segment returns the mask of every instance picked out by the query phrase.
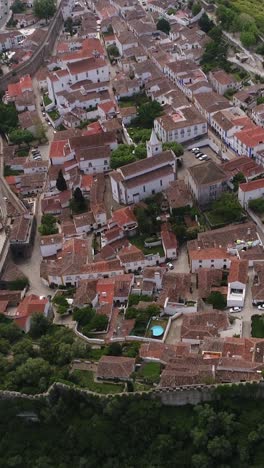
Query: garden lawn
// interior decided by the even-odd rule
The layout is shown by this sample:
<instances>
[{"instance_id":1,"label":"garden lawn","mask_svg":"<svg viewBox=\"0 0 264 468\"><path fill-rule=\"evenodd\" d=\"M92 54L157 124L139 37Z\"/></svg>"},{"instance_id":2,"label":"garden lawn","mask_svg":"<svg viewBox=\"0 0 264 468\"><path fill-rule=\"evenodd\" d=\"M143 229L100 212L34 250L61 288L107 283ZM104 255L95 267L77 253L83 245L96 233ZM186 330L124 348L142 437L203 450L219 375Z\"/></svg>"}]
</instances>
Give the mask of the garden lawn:
<instances>
[{"instance_id":1,"label":"garden lawn","mask_svg":"<svg viewBox=\"0 0 264 468\"><path fill-rule=\"evenodd\" d=\"M150 363L143 364L139 372L139 376L145 379L154 381L158 381L160 376L161 367L160 363L152 362L148 362Z\"/></svg>"},{"instance_id":2,"label":"garden lawn","mask_svg":"<svg viewBox=\"0 0 264 468\"><path fill-rule=\"evenodd\" d=\"M227 223L224 217L223 216L214 214L212 211L206 211L205 214L211 227L218 227L226 225Z\"/></svg>"},{"instance_id":3,"label":"garden lawn","mask_svg":"<svg viewBox=\"0 0 264 468\"><path fill-rule=\"evenodd\" d=\"M106 394L115 393L119 393L123 392L124 388L124 385L120 384L104 383L99 383L94 381L94 372L90 371L75 370L72 375L75 375L78 379L78 383L76 384L80 386L80 387L89 389L89 390L97 393Z\"/></svg>"},{"instance_id":4,"label":"garden lawn","mask_svg":"<svg viewBox=\"0 0 264 468\"><path fill-rule=\"evenodd\" d=\"M264 338L264 315L253 315L251 321L251 333L252 337L259 338Z\"/></svg>"},{"instance_id":5,"label":"garden lawn","mask_svg":"<svg viewBox=\"0 0 264 468\"><path fill-rule=\"evenodd\" d=\"M164 257L165 256L164 251L162 245L157 246L149 248L145 247L144 245L144 241L148 236L144 237L144 236L137 235L137 236L132 237L129 239L131 243L132 244L139 248L145 254L143 255L154 254L159 253L161 257Z\"/></svg>"}]
</instances>

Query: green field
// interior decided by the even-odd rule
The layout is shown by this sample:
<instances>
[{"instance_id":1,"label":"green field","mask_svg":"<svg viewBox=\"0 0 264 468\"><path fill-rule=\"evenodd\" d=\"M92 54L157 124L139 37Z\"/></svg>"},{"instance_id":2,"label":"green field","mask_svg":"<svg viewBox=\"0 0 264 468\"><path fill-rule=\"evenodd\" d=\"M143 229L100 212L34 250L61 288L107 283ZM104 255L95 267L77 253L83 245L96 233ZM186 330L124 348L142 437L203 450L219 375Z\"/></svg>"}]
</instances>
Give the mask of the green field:
<instances>
[{"instance_id":1,"label":"green field","mask_svg":"<svg viewBox=\"0 0 264 468\"><path fill-rule=\"evenodd\" d=\"M77 377L78 383L76 384L81 387L86 388L91 391L98 393L105 394L109 394L120 393L124 390L124 385L120 384L104 383L99 383L94 381L94 373L90 371L75 370L73 373L74 376Z\"/></svg>"}]
</instances>

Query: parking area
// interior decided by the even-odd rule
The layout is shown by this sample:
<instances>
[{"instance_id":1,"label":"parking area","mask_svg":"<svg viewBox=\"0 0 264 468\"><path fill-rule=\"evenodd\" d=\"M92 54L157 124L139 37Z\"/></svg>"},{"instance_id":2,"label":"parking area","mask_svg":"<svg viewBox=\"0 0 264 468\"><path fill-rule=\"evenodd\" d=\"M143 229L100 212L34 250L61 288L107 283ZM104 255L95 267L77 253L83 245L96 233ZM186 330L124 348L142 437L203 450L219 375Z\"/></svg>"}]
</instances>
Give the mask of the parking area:
<instances>
[{"instance_id":1,"label":"parking area","mask_svg":"<svg viewBox=\"0 0 264 468\"><path fill-rule=\"evenodd\" d=\"M191 150L185 149L184 154L182 158L182 165L183 166L178 169L178 178L183 179L186 175L185 170L190 167L199 164L203 164L203 161L201 161L197 158L196 158L194 152L193 154ZM207 145L208 146L199 146L199 143L193 146L201 149L201 153L206 154L209 158L211 160L218 164L220 164L221 160L217 154Z\"/></svg>"}]
</instances>

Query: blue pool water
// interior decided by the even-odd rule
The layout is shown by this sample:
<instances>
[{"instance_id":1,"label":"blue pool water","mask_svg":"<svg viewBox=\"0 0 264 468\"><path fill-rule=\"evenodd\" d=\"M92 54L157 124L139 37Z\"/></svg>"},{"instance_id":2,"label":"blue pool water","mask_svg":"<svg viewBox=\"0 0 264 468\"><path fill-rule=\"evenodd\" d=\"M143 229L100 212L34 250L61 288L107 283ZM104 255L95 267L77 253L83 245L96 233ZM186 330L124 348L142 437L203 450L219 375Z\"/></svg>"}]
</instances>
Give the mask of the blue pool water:
<instances>
[{"instance_id":1,"label":"blue pool water","mask_svg":"<svg viewBox=\"0 0 264 468\"><path fill-rule=\"evenodd\" d=\"M158 337L162 335L164 332L164 328L161 326L160 325L156 325L151 328L152 333L154 337Z\"/></svg>"}]
</instances>

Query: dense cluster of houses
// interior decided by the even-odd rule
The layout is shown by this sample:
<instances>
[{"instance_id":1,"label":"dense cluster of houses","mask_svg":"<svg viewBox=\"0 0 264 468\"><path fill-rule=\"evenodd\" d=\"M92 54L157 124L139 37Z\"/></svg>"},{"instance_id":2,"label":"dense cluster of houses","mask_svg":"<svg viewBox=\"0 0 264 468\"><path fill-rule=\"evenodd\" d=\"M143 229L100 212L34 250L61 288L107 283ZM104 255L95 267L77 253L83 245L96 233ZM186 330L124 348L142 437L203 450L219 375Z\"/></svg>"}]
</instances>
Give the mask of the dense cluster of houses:
<instances>
[{"instance_id":1,"label":"dense cluster of houses","mask_svg":"<svg viewBox=\"0 0 264 468\"><path fill-rule=\"evenodd\" d=\"M230 382L260 379L263 368L264 339L241 338L241 320L232 320L227 312L204 307L204 302L213 292L220 292L226 299L227 307L243 308L249 289L249 270L254 272L254 282L250 293L254 304L264 304L264 252L261 238L254 222L247 222L199 233L196 238L187 242L187 267L185 272L173 271L180 251L178 239L167 219L177 210L198 205L202 210L233 186L233 177L242 172L246 181L239 185L238 200L245 210L250 201L263 196L264 132L264 104L257 104L264 95L264 84L243 87L238 79L222 70L212 71L206 76L199 63L205 47L210 39L200 28L187 7L168 14L171 3L146 2L145 8L135 0L88 0L87 7L72 1L63 3L63 16L73 18L74 36L64 31L59 36L54 53L34 77L38 90L43 96L42 111L54 132L47 160L32 160L31 156L18 156L18 147L6 147L5 164L17 175L7 175L6 181L12 191L25 202L25 212L15 215L10 230L10 247L13 254L30 257L35 233L35 220L31 204L37 198L41 215L53 215L56 219L56 233L39 236L41 281L51 289L75 288L72 307L90 306L108 318L108 323L100 338L106 342L134 339L135 319L126 318L125 312L131 294L151 298L153 302L140 301L136 307L141 310L152 304L159 308L158 316L166 322L161 338L136 336L141 343L139 354L141 360L159 362L162 366L160 386L168 387L205 382ZM138 115L138 105L121 106L122 101L143 94L162 105L162 114L154 120L150 137L146 143L147 157L111 170L111 155L120 143L130 143L127 129ZM216 163L211 159L185 169L185 177L178 179L176 155L172 149L164 149L164 143L180 143L190 147L198 139L208 139L209 129L238 156L230 161ZM31 315L36 312L52 315L51 298L0 289L0 312L13 319L23 331L29 332ZM17 83L9 84L3 98L4 103L13 103L19 114L19 126L37 136L43 121L34 97L33 77L25 75ZM163 193L166 212L160 219L160 231L151 242L161 247L157 253L149 253L133 240L140 230L135 207L145 208L144 199ZM46 30L37 27L31 34L24 34L19 29L32 26L35 21L32 14L15 15L17 30L0 34L0 51L11 51L19 62L25 60L43 40ZM116 356L104 356L98 363L97 378L129 380L135 369L135 359ZM72 209L73 194L79 188L88 207L84 212L74 213ZM172 23L169 35L157 30L156 23L161 14ZM59 176L64 178L66 189L61 191L56 187ZM115 46L114 61L109 51Z\"/></svg>"}]
</instances>

